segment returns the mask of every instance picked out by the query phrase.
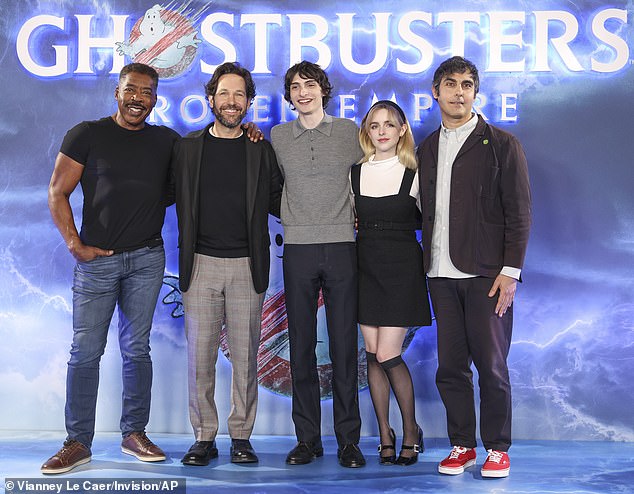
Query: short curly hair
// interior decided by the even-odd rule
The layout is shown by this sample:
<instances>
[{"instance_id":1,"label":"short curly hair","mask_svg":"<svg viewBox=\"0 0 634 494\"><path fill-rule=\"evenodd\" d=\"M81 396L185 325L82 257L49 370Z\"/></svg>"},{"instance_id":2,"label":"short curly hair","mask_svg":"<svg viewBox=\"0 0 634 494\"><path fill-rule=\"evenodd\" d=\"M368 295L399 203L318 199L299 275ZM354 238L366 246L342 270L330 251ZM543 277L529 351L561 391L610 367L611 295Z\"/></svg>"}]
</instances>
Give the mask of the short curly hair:
<instances>
[{"instance_id":1,"label":"short curly hair","mask_svg":"<svg viewBox=\"0 0 634 494\"><path fill-rule=\"evenodd\" d=\"M250 71L244 68L238 62L225 62L217 67L208 83L204 86L206 97L214 97L218 87L220 78L224 75L231 74L237 75L243 78L245 82L247 99L250 101L256 96L256 87L251 75Z\"/></svg>"},{"instance_id":2,"label":"short curly hair","mask_svg":"<svg viewBox=\"0 0 634 494\"><path fill-rule=\"evenodd\" d=\"M294 65L287 70L284 81L284 87L285 91L284 96L285 100L293 107L290 95L290 89L293 79L297 74L304 79L312 79L316 81L321 88L323 97L322 102L322 107L325 108L332 97L332 93L333 87L330 83L327 74L319 65L307 61L303 61Z\"/></svg>"}]
</instances>

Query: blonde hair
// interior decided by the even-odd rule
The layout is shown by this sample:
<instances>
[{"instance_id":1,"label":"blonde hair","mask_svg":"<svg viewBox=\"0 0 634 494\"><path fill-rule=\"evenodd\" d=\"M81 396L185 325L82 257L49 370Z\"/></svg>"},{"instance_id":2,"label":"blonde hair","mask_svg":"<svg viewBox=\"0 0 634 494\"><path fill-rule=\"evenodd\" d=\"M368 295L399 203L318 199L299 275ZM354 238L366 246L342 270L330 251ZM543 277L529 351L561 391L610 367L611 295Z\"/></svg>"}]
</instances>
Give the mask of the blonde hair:
<instances>
[{"instance_id":1,"label":"blonde hair","mask_svg":"<svg viewBox=\"0 0 634 494\"><path fill-rule=\"evenodd\" d=\"M359 140L364 156L360 162L367 162L376 151L369 135L369 123L376 112L380 109L384 109L388 111L389 117L394 124L400 128L406 124L406 131L400 138L396 149L396 153L401 164L410 169L417 170L417 163L415 153L415 143L411 128L404 113L400 107L391 101L385 100L381 100L376 102L368 111L362 121L359 133Z\"/></svg>"}]
</instances>

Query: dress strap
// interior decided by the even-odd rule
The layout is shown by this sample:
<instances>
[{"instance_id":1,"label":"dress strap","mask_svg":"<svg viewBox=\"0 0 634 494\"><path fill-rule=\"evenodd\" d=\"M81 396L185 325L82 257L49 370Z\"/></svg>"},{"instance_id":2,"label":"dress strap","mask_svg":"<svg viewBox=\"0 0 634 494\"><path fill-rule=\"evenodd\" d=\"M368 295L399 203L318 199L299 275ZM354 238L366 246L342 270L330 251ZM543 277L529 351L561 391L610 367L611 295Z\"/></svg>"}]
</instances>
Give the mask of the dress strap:
<instances>
[{"instance_id":1,"label":"dress strap","mask_svg":"<svg viewBox=\"0 0 634 494\"><path fill-rule=\"evenodd\" d=\"M356 196L360 196L360 180L361 164L357 164L351 167L351 183L353 192Z\"/></svg>"},{"instance_id":2,"label":"dress strap","mask_svg":"<svg viewBox=\"0 0 634 494\"><path fill-rule=\"evenodd\" d=\"M400 189L398 195L404 195L409 196L415 175L415 171L406 167L404 172L402 180Z\"/></svg>"}]
</instances>

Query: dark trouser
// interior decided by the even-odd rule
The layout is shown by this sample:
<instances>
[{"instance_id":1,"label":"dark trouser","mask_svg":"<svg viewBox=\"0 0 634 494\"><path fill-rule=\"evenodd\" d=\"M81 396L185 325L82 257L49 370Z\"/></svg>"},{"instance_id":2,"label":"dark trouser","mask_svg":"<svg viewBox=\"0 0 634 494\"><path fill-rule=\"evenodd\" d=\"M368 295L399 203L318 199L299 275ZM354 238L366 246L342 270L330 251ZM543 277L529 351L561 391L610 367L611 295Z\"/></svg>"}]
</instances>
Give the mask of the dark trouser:
<instances>
[{"instance_id":1,"label":"dark trouser","mask_svg":"<svg viewBox=\"0 0 634 494\"><path fill-rule=\"evenodd\" d=\"M358 355L356 250L354 243L333 243L329 244L285 244L283 264L286 306L288 320L292 382L292 415L298 440L320 443L321 439L320 424L321 420L320 387L315 350L317 343L317 314L319 290L322 289L325 306L332 374L334 430L339 445L359 443L361 423L358 402Z\"/></svg>"},{"instance_id":2,"label":"dark trouser","mask_svg":"<svg viewBox=\"0 0 634 494\"><path fill-rule=\"evenodd\" d=\"M498 317L494 312L498 295L488 298L493 279L479 277L465 279L429 278L429 289L437 323L438 345L438 368L436 376L436 383L446 409L448 433L452 446L476 447L476 419L471 364L475 365L479 375L480 403L480 433L485 449L507 451L511 444L511 390L507 364L507 358L511 342L513 313L511 306L503 317Z\"/></svg>"}]
</instances>

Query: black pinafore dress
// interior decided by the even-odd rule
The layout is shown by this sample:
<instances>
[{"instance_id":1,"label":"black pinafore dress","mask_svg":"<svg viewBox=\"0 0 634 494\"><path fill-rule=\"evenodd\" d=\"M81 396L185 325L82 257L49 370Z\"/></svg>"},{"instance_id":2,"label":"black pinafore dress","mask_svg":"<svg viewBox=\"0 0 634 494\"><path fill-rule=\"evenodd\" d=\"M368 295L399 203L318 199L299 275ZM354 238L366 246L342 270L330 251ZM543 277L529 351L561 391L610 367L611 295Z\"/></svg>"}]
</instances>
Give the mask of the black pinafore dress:
<instances>
[{"instance_id":1,"label":"black pinafore dress","mask_svg":"<svg viewBox=\"0 0 634 494\"><path fill-rule=\"evenodd\" d=\"M358 323L375 326L389 326L404 327L430 325L431 319L427 288L424 274L422 250L417 240L415 232L421 225L420 213L416 205L416 199L409 195L415 174L413 170L406 168L398 194L382 197L368 197L360 194L360 176L362 165L355 165L351 171L351 183L355 198L355 206L358 222L357 245L359 292Z\"/></svg>"}]
</instances>

